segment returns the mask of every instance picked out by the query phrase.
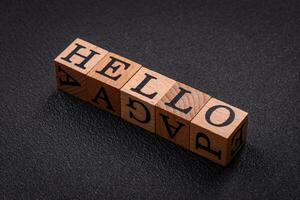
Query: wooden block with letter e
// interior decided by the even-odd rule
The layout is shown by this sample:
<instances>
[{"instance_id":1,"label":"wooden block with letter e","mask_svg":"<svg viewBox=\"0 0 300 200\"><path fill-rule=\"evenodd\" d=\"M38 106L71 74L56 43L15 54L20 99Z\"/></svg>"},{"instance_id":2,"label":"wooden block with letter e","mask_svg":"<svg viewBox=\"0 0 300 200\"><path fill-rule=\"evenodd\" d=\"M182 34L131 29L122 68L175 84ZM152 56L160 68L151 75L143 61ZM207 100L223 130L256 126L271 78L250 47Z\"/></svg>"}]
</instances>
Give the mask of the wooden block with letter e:
<instances>
[{"instance_id":1,"label":"wooden block with letter e","mask_svg":"<svg viewBox=\"0 0 300 200\"><path fill-rule=\"evenodd\" d=\"M190 150L219 164L226 166L236 154L240 149L246 141L247 133L248 117L248 113L221 101L214 98L211 98L208 102L200 111L191 122L190 137Z\"/></svg>"},{"instance_id":2,"label":"wooden block with letter e","mask_svg":"<svg viewBox=\"0 0 300 200\"><path fill-rule=\"evenodd\" d=\"M164 96L175 83L175 81L167 77L146 68L142 67L124 86L121 90L121 117L126 120L143 128L153 133L155 132L155 106L160 99Z\"/></svg>"},{"instance_id":3,"label":"wooden block with letter e","mask_svg":"<svg viewBox=\"0 0 300 200\"><path fill-rule=\"evenodd\" d=\"M109 52L105 50L92 44L78 38L77 38L59 55L55 58L54 63L56 70L57 87L61 90L84 100L87 100L87 91L86 84L87 86L86 79L86 74Z\"/></svg>"},{"instance_id":4,"label":"wooden block with letter e","mask_svg":"<svg viewBox=\"0 0 300 200\"><path fill-rule=\"evenodd\" d=\"M156 105L156 133L161 136L185 148L189 149L190 137L190 122L193 118L208 101L212 97L204 93L182 83L177 82L164 96Z\"/></svg>"},{"instance_id":5,"label":"wooden block with letter e","mask_svg":"<svg viewBox=\"0 0 300 200\"><path fill-rule=\"evenodd\" d=\"M124 85L141 67L141 65L137 63L113 53L108 53L101 61L97 63L95 67L87 74L87 87L89 95L89 102L98 107L116 115L119 116L121 115L121 103L120 90Z\"/></svg>"}]
</instances>

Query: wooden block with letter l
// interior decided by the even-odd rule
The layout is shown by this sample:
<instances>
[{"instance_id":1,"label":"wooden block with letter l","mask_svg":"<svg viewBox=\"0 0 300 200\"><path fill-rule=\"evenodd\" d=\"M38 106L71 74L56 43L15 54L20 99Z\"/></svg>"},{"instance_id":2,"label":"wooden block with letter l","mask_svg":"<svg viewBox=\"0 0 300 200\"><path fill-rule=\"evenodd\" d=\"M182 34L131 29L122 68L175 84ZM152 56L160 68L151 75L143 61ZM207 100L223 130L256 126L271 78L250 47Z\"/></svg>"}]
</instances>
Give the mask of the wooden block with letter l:
<instances>
[{"instance_id":1,"label":"wooden block with letter l","mask_svg":"<svg viewBox=\"0 0 300 200\"><path fill-rule=\"evenodd\" d=\"M160 99L164 96L175 83L175 81L167 77L146 68L142 67L124 86L121 90L121 117L126 120L147 130L155 134L155 106Z\"/></svg>"},{"instance_id":2,"label":"wooden block with letter l","mask_svg":"<svg viewBox=\"0 0 300 200\"><path fill-rule=\"evenodd\" d=\"M161 136L189 150L190 136L190 123L193 118L208 101L212 97L204 93L182 83L177 82L164 96L156 105L156 133Z\"/></svg>"},{"instance_id":3,"label":"wooden block with letter l","mask_svg":"<svg viewBox=\"0 0 300 200\"><path fill-rule=\"evenodd\" d=\"M121 101L120 90L124 85L141 67L141 65L137 63L113 53L108 53L101 61L97 63L95 67L87 74L87 87L89 95L89 102L98 107L109 112L119 116L121 115Z\"/></svg>"},{"instance_id":4,"label":"wooden block with letter l","mask_svg":"<svg viewBox=\"0 0 300 200\"><path fill-rule=\"evenodd\" d=\"M190 150L221 165L226 166L232 159L244 144L245 144L247 135L248 113L221 101L214 98L211 98L208 102L200 111L191 122L190 137Z\"/></svg>"},{"instance_id":5,"label":"wooden block with letter l","mask_svg":"<svg viewBox=\"0 0 300 200\"><path fill-rule=\"evenodd\" d=\"M59 55L55 58L54 63L56 70L56 75L57 85L58 89L82 99L87 101L87 89L86 74L109 52L105 50L92 44L78 38L77 38Z\"/></svg>"}]
</instances>

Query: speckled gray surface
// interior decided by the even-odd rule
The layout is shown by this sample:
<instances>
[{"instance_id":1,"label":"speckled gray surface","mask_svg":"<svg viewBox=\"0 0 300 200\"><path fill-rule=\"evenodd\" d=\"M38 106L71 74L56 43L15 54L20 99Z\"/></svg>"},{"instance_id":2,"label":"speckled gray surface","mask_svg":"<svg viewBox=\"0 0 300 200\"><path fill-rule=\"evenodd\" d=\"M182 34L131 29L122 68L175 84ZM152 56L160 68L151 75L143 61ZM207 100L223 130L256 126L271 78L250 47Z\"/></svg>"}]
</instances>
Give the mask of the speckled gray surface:
<instances>
[{"instance_id":1,"label":"speckled gray surface","mask_svg":"<svg viewBox=\"0 0 300 200\"><path fill-rule=\"evenodd\" d=\"M71 1L49 2L33 1L2 1L0 5L0 63L1 67L0 138L0 199L220 199L298 199L300 194L299 187L299 50L300 23L299 5L297 1L151 1L147 2L129 1ZM172 78L190 85L249 112L250 116L248 144L228 168L223 168L182 149L139 128L72 97L56 90L51 60L77 36L95 44L134 60Z\"/></svg>"}]
</instances>

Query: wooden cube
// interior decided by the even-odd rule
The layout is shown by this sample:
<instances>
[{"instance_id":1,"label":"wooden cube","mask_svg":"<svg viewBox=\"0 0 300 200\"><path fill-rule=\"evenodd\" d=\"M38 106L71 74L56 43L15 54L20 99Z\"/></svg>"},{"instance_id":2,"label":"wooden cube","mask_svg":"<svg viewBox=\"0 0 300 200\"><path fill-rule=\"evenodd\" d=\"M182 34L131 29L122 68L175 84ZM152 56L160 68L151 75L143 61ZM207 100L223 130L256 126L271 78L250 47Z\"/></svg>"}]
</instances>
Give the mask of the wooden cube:
<instances>
[{"instance_id":1,"label":"wooden cube","mask_svg":"<svg viewBox=\"0 0 300 200\"><path fill-rule=\"evenodd\" d=\"M121 115L121 103L120 90L124 85L141 67L141 65L137 63L113 53L108 53L101 61L97 63L95 67L87 74L87 85L89 96L89 102L98 107L109 112L119 116Z\"/></svg>"},{"instance_id":2,"label":"wooden cube","mask_svg":"<svg viewBox=\"0 0 300 200\"><path fill-rule=\"evenodd\" d=\"M86 78L86 74L109 52L105 50L92 44L78 38L77 38L59 55L55 58L54 63L56 70L56 75L57 85L58 89L82 99L87 101L87 91L86 84L87 86Z\"/></svg>"},{"instance_id":3,"label":"wooden cube","mask_svg":"<svg viewBox=\"0 0 300 200\"><path fill-rule=\"evenodd\" d=\"M190 135L190 150L221 165L226 166L236 154L246 141L247 133L248 113L221 101L214 98L211 98L208 102L200 111L191 122Z\"/></svg>"},{"instance_id":4,"label":"wooden cube","mask_svg":"<svg viewBox=\"0 0 300 200\"><path fill-rule=\"evenodd\" d=\"M156 133L161 136L185 148L189 149L190 137L190 123L193 118L208 101L212 97L204 93L182 83L177 82L173 86L156 105Z\"/></svg>"},{"instance_id":5,"label":"wooden cube","mask_svg":"<svg viewBox=\"0 0 300 200\"><path fill-rule=\"evenodd\" d=\"M121 117L126 120L143 128L155 134L155 106L160 99L164 96L175 83L175 81L167 77L146 68L142 67L124 86L121 90Z\"/></svg>"}]
</instances>

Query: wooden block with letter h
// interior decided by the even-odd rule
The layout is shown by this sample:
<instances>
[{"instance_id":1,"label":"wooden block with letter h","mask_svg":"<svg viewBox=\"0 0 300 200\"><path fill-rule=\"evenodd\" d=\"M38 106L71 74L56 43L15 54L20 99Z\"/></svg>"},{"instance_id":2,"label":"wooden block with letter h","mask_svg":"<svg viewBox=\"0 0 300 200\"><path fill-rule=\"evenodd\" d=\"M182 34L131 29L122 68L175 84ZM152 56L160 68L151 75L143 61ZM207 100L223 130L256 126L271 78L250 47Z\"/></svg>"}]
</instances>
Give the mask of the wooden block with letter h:
<instances>
[{"instance_id":1,"label":"wooden block with letter h","mask_svg":"<svg viewBox=\"0 0 300 200\"><path fill-rule=\"evenodd\" d=\"M156 105L156 133L161 136L189 150L190 136L190 122L194 117L207 102L210 98L212 97L204 93L182 83L177 82L173 86Z\"/></svg>"},{"instance_id":2,"label":"wooden block with letter h","mask_svg":"<svg viewBox=\"0 0 300 200\"><path fill-rule=\"evenodd\" d=\"M147 130L155 134L155 106L160 99L164 96L175 83L175 81L167 77L146 68L142 67L124 86L121 90L121 117L126 120Z\"/></svg>"},{"instance_id":3,"label":"wooden block with letter h","mask_svg":"<svg viewBox=\"0 0 300 200\"><path fill-rule=\"evenodd\" d=\"M190 150L221 165L226 166L232 159L244 144L245 144L247 135L248 113L221 101L214 98L211 98L208 102L195 117L191 122L190 141Z\"/></svg>"},{"instance_id":4,"label":"wooden block with letter h","mask_svg":"<svg viewBox=\"0 0 300 200\"><path fill-rule=\"evenodd\" d=\"M55 58L54 63L56 70L56 75L57 85L58 89L84 100L88 100L87 84L86 80L87 78L86 74L109 52L105 50L92 44L78 38L77 38L59 55Z\"/></svg>"}]
</instances>

